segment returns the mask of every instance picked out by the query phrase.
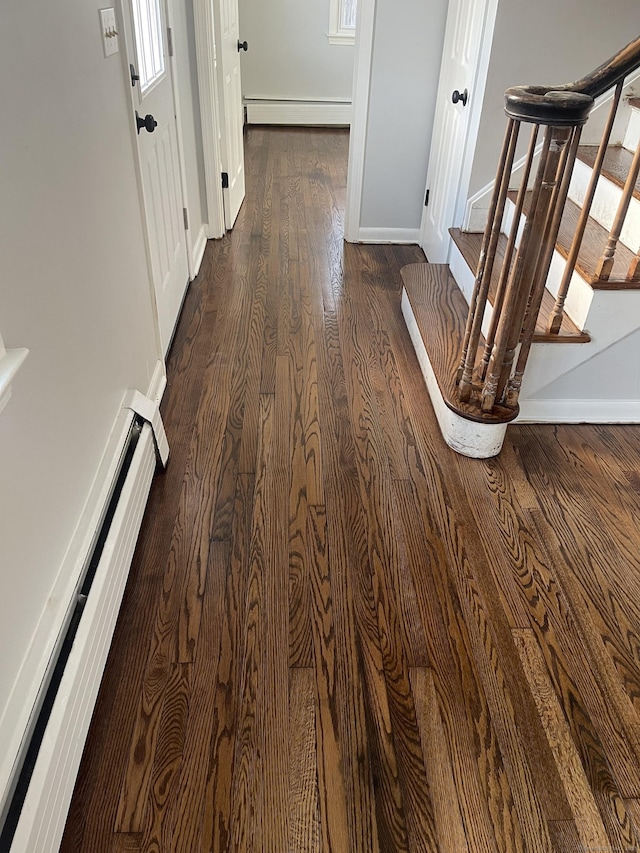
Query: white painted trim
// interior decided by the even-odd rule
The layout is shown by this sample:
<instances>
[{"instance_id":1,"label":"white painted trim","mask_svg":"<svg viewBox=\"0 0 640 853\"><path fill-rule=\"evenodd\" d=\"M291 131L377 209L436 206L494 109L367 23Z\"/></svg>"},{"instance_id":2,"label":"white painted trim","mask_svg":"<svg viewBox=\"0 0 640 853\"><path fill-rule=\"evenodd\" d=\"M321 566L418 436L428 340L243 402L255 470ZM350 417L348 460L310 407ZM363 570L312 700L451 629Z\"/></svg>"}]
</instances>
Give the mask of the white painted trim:
<instances>
[{"instance_id":1,"label":"white painted trim","mask_svg":"<svg viewBox=\"0 0 640 853\"><path fill-rule=\"evenodd\" d=\"M353 106L351 124L346 199L345 222L345 240L358 243L359 236L364 178L364 169L367 134L374 34L376 13L376 0L358 0L352 99Z\"/></svg>"},{"instance_id":2,"label":"white painted trim","mask_svg":"<svg viewBox=\"0 0 640 853\"><path fill-rule=\"evenodd\" d=\"M169 455L169 446L166 434L160 413L158 402L145 396L138 391L129 391L125 400L124 406L130 409L134 412L151 426L159 459L163 466L166 467Z\"/></svg>"},{"instance_id":3,"label":"white painted trim","mask_svg":"<svg viewBox=\"0 0 640 853\"><path fill-rule=\"evenodd\" d=\"M29 354L29 350L25 348L18 348L6 350L0 339L0 382L0 411L1 413L11 397L11 384L17 373Z\"/></svg>"},{"instance_id":4,"label":"white painted trim","mask_svg":"<svg viewBox=\"0 0 640 853\"><path fill-rule=\"evenodd\" d=\"M187 210L187 214L190 220L191 214L191 209L188 195L186 162L184 148L183 126L181 109L175 39L174 36L173 55L168 54L169 65L172 82L176 127L178 157L181 187L181 195L183 208ZM193 265L193 241L191 229L184 228L187 252L187 260L189 281L193 280L196 274ZM167 25L175 36L176 30L173 15L173 0L166 0L166 15Z\"/></svg>"},{"instance_id":5,"label":"white painted trim","mask_svg":"<svg viewBox=\"0 0 640 853\"><path fill-rule=\"evenodd\" d=\"M155 401L158 405L161 401L167 384L166 369L164 361L159 359L157 361L145 396L151 400Z\"/></svg>"},{"instance_id":6,"label":"white painted trim","mask_svg":"<svg viewBox=\"0 0 640 853\"><path fill-rule=\"evenodd\" d=\"M55 853L59 848L87 733L106 661L155 468L155 457L151 429L145 425L136 448L129 473L118 504L53 708L40 750L11 849L13 853Z\"/></svg>"},{"instance_id":7,"label":"white painted trim","mask_svg":"<svg viewBox=\"0 0 640 853\"><path fill-rule=\"evenodd\" d=\"M351 46L355 44L355 34L351 33L350 34L344 33L328 33L327 36L329 44L338 45L347 45Z\"/></svg>"},{"instance_id":8,"label":"white painted trim","mask_svg":"<svg viewBox=\"0 0 640 853\"><path fill-rule=\"evenodd\" d=\"M420 236L420 229L416 228L373 228L367 227L358 229L356 240L350 242L377 244L383 243L404 244L418 244Z\"/></svg>"},{"instance_id":9,"label":"white painted trim","mask_svg":"<svg viewBox=\"0 0 640 853\"><path fill-rule=\"evenodd\" d=\"M269 100L257 100L245 99L247 124L282 125L316 125L349 126L351 122L351 116L352 110L350 102Z\"/></svg>"},{"instance_id":10,"label":"white painted trim","mask_svg":"<svg viewBox=\"0 0 640 853\"><path fill-rule=\"evenodd\" d=\"M640 400L581 400L554 399L548 400L524 400L520 399L520 413L517 419L517 423L640 423Z\"/></svg>"},{"instance_id":11,"label":"white painted trim","mask_svg":"<svg viewBox=\"0 0 640 853\"><path fill-rule=\"evenodd\" d=\"M206 248L207 240L207 227L203 224L194 243L193 250L192 264L193 272L192 280L198 275L202 262Z\"/></svg>"},{"instance_id":12,"label":"white painted trim","mask_svg":"<svg viewBox=\"0 0 640 853\"><path fill-rule=\"evenodd\" d=\"M193 0L199 97L205 170L205 180L208 217L207 238L221 238L225 232L223 197L221 182L220 122L217 98L216 74L217 76L213 0Z\"/></svg>"},{"instance_id":13,"label":"white painted trim","mask_svg":"<svg viewBox=\"0 0 640 853\"><path fill-rule=\"evenodd\" d=\"M405 289L403 288L401 305L402 311L440 428L443 437L448 446L460 454L473 458L488 458L498 455L503 445L507 424L484 424L466 419L451 410L444 401Z\"/></svg>"}]
</instances>

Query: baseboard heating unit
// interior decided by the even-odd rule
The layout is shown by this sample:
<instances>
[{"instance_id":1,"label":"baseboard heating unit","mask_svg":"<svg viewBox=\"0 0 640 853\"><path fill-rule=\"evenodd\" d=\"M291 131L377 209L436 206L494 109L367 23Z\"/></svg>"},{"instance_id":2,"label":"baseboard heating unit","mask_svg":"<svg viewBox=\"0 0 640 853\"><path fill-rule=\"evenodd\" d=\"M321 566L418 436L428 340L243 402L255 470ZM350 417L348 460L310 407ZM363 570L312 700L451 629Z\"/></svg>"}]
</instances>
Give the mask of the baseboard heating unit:
<instances>
[{"instance_id":1,"label":"baseboard heating unit","mask_svg":"<svg viewBox=\"0 0 640 853\"><path fill-rule=\"evenodd\" d=\"M10 796L6 800L0 837L0 852L5 853L52 853L58 852L83 750L109 649L156 465L156 443L151 425L131 411L131 424L99 530L87 559L58 644L39 695L12 779Z\"/></svg>"}]
</instances>

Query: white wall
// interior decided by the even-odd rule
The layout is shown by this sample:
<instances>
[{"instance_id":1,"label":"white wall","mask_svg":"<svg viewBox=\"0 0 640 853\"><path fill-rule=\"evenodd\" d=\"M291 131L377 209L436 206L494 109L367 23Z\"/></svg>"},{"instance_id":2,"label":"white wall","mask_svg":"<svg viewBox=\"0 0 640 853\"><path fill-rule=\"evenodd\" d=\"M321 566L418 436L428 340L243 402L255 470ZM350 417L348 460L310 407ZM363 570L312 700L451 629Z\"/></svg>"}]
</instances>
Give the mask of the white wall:
<instances>
[{"instance_id":1,"label":"white wall","mask_svg":"<svg viewBox=\"0 0 640 853\"><path fill-rule=\"evenodd\" d=\"M177 74L177 86L179 101L182 135L184 148L186 187L192 248L202 228L208 226L208 219L205 178L196 58L193 4L190 0L170 0L173 14L174 40Z\"/></svg>"},{"instance_id":2,"label":"white wall","mask_svg":"<svg viewBox=\"0 0 640 853\"><path fill-rule=\"evenodd\" d=\"M248 99L293 100L351 100L354 48L350 45L330 45L327 36L329 25L329 0L314 0L310 2L295 0L239 0L240 38L248 41L249 49L241 58L243 96Z\"/></svg>"},{"instance_id":3,"label":"white wall","mask_svg":"<svg viewBox=\"0 0 640 853\"><path fill-rule=\"evenodd\" d=\"M103 57L98 10L104 3L97 0L70 0L53 4L45 0L4 0L0 6L0 103L2 107L0 178L0 328L7 347L29 347L30 355L14 382L12 398L0 415L0 662L0 755L4 755L12 734L9 717L26 694L10 696L40 619L54 624L66 606L51 590L80 569L69 549L126 390L134 387L146 394L159 356L134 167L132 118L122 53Z\"/></svg>"},{"instance_id":4,"label":"white wall","mask_svg":"<svg viewBox=\"0 0 640 853\"><path fill-rule=\"evenodd\" d=\"M427 169L448 0L432 0L422 3L411 0L377 0L373 48L360 226L366 232L388 231L392 240L394 231L405 232L419 229L424 201Z\"/></svg>"},{"instance_id":5,"label":"white wall","mask_svg":"<svg viewBox=\"0 0 640 853\"><path fill-rule=\"evenodd\" d=\"M500 0L497 15L481 120L469 189L470 197L494 179L506 121L504 114L504 91L512 85L566 83L584 76L624 46L640 32L640 4L635 0L610 0L606 3L596 0L539 0L534 5L528 0Z\"/></svg>"}]
</instances>

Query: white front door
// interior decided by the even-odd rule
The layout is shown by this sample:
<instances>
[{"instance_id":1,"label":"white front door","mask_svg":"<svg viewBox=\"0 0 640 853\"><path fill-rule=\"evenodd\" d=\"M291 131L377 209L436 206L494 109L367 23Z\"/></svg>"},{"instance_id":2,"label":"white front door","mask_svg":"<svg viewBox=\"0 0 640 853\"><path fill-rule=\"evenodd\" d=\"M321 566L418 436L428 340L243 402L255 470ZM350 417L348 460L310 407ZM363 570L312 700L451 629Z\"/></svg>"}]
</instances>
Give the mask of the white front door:
<instances>
[{"instance_id":1,"label":"white front door","mask_svg":"<svg viewBox=\"0 0 640 853\"><path fill-rule=\"evenodd\" d=\"M479 62L490 0L450 0L446 27L437 101L427 179L428 201L423 214L421 244L429 261L433 263L447 263L450 240L448 229L455 224L454 218L461 192L467 193L467 186L461 187L461 178L464 171L465 157L473 155L472 145L467 145L470 123L475 99L482 100L483 92L477 87Z\"/></svg>"},{"instance_id":2,"label":"white front door","mask_svg":"<svg viewBox=\"0 0 640 853\"><path fill-rule=\"evenodd\" d=\"M227 177L223 187L225 225L228 230L232 228L245 195L245 183L243 137L243 109L240 64L240 49L238 0L214 0L215 24L219 47L218 66L218 78L221 131L221 151L222 171Z\"/></svg>"},{"instance_id":3,"label":"white front door","mask_svg":"<svg viewBox=\"0 0 640 853\"><path fill-rule=\"evenodd\" d=\"M135 111L133 118L137 123L137 142L151 265L163 353L167 354L189 278L174 96L168 58L165 0L125 0L123 7L128 55L131 69Z\"/></svg>"}]
</instances>

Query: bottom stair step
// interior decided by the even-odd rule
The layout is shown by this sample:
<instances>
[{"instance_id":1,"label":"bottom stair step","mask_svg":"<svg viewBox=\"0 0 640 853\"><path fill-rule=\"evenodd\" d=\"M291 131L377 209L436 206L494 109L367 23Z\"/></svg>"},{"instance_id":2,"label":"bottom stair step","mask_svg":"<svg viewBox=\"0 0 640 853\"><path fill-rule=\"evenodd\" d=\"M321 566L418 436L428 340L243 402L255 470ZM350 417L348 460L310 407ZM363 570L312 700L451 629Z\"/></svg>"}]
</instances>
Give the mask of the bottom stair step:
<instances>
[{"instance_id":1,"label":"bottom stair step","mask_svg":"<svg viewBox=\"0 0 640 853\"><path fill-rule=\"evenodd\" d=\"M406 266L400 271L404 285L403 300L403 312L430 394L444 438L451 447L469 456L482 457L496 455L500 449L507 423L516 418L519 411L496 406L491 414L482 413L477 397L467 404L459 402L457 395L456 374L462 349L468 306L447 265L419 263ZM469 440L470 448L462 447ZM479 345L484 346L484 338Z\"/></svg>"}]
</instances>

